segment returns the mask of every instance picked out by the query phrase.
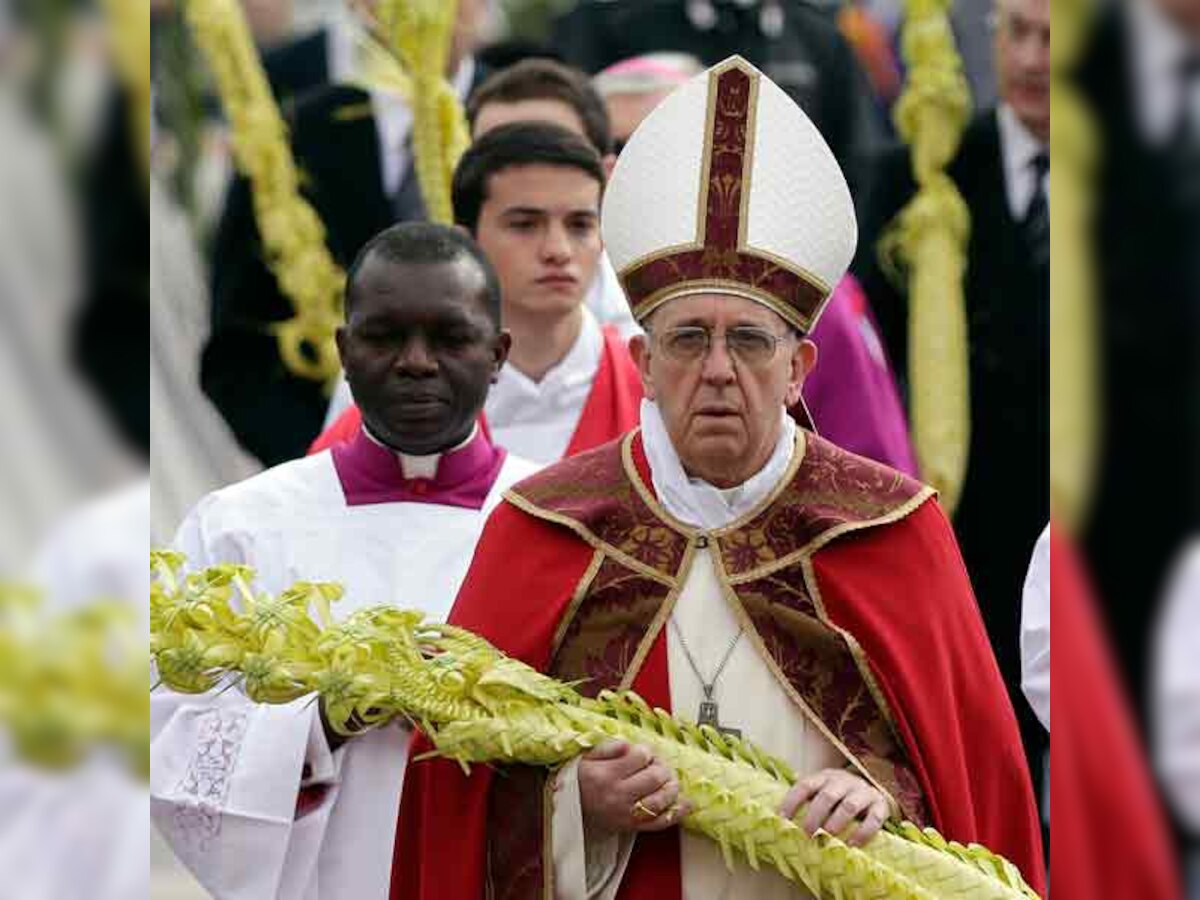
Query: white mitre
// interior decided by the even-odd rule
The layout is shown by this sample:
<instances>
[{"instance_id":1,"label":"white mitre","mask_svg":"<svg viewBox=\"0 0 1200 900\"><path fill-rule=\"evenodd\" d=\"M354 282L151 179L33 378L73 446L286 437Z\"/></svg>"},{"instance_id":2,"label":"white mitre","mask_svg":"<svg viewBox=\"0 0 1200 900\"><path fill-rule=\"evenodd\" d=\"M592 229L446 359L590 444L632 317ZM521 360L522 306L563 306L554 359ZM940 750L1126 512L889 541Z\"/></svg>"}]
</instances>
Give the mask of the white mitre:
<instances>
[{"instance_id":1,"label":"white mitre","mask_svg":"<svg viewBox=\"0 0 1200 900\"><path fill-rule=\"evenodd\" d=\"M669 299L699 293L721 293L748 298L767 305L802 332L809 333L850 262L857 242L857 226L849 189L834 155L810 119L786 93L741 57L733 56L680 86L650 113L624 146L606 190L602 213L602 231L606 247L639 323Z\"/></svg>"}]
</instances>

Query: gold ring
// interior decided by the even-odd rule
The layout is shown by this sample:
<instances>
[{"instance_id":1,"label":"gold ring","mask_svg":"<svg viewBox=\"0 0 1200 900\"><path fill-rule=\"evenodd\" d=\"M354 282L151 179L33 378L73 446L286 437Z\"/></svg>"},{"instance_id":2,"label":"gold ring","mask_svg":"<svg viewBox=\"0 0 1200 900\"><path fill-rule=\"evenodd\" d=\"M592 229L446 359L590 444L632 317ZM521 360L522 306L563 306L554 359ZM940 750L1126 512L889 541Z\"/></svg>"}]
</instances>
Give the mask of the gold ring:
<instances>
[{"instance_id":1,"label":"gold ring","mask_svg":"<svg viewBox=\"0 0 1200 900\"><path fill-rule=\"evenodd\" d=\"M652 820L658 817L660 813L654 811L645 804L642 800L638 800L633 807L633 817L636 819L639 813L648 820Z\"/></svg>"}]
</instances>

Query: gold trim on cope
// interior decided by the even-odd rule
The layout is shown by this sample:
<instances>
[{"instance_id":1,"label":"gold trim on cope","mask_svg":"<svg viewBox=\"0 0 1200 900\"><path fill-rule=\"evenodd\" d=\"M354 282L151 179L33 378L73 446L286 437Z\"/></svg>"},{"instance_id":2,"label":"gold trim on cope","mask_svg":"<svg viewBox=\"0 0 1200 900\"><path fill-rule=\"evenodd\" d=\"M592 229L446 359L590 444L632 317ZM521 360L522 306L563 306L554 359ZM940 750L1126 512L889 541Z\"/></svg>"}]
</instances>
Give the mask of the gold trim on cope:
<instances>
[{"instance_id":1,"label":"gold trim on cope","mask_svg":"<svg viewBox=\"0 0 1200 900\"><path fill-rule=\"evenodd\" d=\"M840 636L849 650L860 673L899 747L905 746L889 704L871 669L865 652L854 636L834 623L830 618L824 605L816 577L814 563L811 555L800 562L804 582L820 621ZM893 814L904 813L903 809L898 804L893 807Z\"/></svg>"},{"instance_id":2,"label":"gold trim on cope","mask_svg":"<svg viewBox=\"0 0 1200 900\"><path fill-rule=\"evenodd\" d=\"M896 810L901 808L893 796L869 771L866 766L828 727L799 694L788 680L769 651L733 588L732 581L725 570L724 561L719 553L713 553L712 557L718 582L725 598L743 630L778 683L804 716L858 771L868 782L887 798L891 809Z\"/></svg>"},{"instance_id":3,"label":"gold trim on cope","mask_svg":"<svg viewBox=\"0 0 1200 900\"><path fill-rule=\"evenodd\" d=\"M602 551L638 573L669 587L675 587L674 580L601 539L580 523L566 516L543 509L510 490L503 494L505 500L533 517L566 527L595 549Z\"/></svg>"},{"instance_id":4,"label":"gold trim on cope","mask_svg":"<svg viewBox=\"0 0 1200 900\"><path fill-rule=\"evenodd\" d=\"M663 600L658 610L647 629L620 683L620 690L629 690L640 672L655 642L661 633L681 593L695 556L696 549L694 543L689 540L679 567L676 586L672 588Z\"/></svg>"},{"instance_id":5,"label":"gold trim on cope","mask_svg":"<svg viewBox=\"0 0 1200 900\"><path fill-rule=\"evenodd\" d=\"M731 584L740 584L766 577L780 570L791 566L812 556L824 546L840 536L856 531L892 523L907 517L925 502L937 494L932 487L926 486L922 490L907 501L883 515L870 520L849 522L827 529L803 547L762 566L731 577Z\"/></svg>"},{"instance_id":6,"label":"gold trim on cope","mask_svg":"<svg viewBox=\"0 0 1200 900\"><path fill-rule=\"evenodd\" d=\"M594 550L592 559L576 586L569 604L561 618L551 645L550 660L554 660L557 656L566 632L590 588L606 557L604 550L598 548Z\"/></svg>"}]
</instances>

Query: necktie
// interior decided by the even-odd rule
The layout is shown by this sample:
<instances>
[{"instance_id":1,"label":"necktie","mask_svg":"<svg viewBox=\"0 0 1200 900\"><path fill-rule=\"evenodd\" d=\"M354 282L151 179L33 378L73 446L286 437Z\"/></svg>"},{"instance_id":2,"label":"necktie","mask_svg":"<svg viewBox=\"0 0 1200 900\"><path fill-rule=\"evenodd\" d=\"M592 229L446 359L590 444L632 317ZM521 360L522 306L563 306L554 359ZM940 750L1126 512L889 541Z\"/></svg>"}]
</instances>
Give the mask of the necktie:
<instances>
[{"instance_id":1,"label":"necktie","mask_svg":"<svg viewBox=\"0 0 1200 900\"><path fill-rule=\"evenodd\" d=\"M1050 232L1049 209L1044 183L1049 167L1049 158L1047 153L1039 152L1029 164L1034 173L1034 191L1021 224L1021 230L1033 263L1038 267L1048 266L1050 259Z\"/></svg>"},{"instance_id":2,"label":"necktie","mask_svg":"<svg viewBox=\"0 0 1200 900\"><path fill-rule=\"evenodd\" d=\"M422 221L428 218L415 168L415 157L410 134L405 143L406 151L406 162L398 188L390 199L396 222L415 221Z\"/></svg>"}]
</instances>

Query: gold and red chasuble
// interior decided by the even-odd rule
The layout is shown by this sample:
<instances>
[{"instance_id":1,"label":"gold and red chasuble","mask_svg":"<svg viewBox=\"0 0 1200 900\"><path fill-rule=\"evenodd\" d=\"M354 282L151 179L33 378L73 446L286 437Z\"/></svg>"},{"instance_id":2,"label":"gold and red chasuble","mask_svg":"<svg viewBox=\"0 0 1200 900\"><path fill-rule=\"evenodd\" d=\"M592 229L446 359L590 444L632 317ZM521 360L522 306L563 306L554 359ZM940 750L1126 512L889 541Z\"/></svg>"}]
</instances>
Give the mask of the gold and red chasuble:
<instances>
[{"instance_id":1,"label":"gold and red chasuble","mask_svg":"<svg viewBox=\"0 0 1200 900\"><path fill-rule=\"evenodd\" d=\"M756 649L802 715L894 801L907 819L936 825L955 840L986 842L1018 863L1034 884L1040 884L1038 825L1019 737L948 525L929 489L895 471L848 453L803 431L801 443L779 488L745 518L723 529L701 533L674 520L655 499L638 433L567 461L517 485L489 523L450 620L480 633L512 655L565 680L580 680L584 693L631 687L656 706L670 709L665 625L699 546L711 548L726 597ZM552 898L554 894L550 828L552 796L544 770L518 766L475 771L468 780L453 764L430 760L410 767L397 835L392 897L417 898ZM632 900L679 898L679 835L672 831L639 837L619 895ZM959 718L960 703L969 708L968 722Z\"/></svg>"}]
</instances>

